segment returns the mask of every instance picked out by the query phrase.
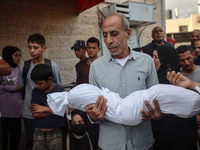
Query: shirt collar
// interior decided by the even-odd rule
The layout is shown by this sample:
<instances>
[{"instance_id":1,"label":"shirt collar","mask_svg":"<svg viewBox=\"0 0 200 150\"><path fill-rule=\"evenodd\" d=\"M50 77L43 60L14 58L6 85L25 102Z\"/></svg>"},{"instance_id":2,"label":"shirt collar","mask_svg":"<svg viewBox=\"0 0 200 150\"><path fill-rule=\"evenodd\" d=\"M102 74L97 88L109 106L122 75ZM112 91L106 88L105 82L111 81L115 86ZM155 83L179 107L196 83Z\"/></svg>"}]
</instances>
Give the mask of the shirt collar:
<instances>
[{"instance_id":1,"label":"shirt collar","mask_svg":"<svg viewBox=\"0 0 200 150\"><path fill-rule=\"evenodd\" d=\"M107 58L107 60L108 62L115 61L115 59L110 53L106 56ZM135 56L134 58L135 55L134 56L132 49L131 51L130 47L128 47L130 52L128 60L129 59L135 59Z\"/></svg>"},{"instance_id":2,"label":"shirt collar","mask_svg":"<svg viewBox=\"0 0 200 150\"><path fill-rule=\"evenodd\" d=\"M153 46L158 47L160 47L154 43L152 39L152 42L151 42ZM164 44L168 44L167 43L164 39Z\"/></svg>"}]
</instances>

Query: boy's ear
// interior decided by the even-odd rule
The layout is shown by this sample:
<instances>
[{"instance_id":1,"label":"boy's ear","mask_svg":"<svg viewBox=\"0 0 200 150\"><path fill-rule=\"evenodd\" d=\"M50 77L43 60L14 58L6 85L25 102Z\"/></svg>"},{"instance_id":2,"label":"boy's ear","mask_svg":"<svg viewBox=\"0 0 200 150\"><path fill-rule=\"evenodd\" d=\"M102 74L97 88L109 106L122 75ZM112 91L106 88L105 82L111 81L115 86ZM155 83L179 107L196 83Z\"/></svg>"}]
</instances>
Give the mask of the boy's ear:
<instances>
[{"instance_id":1,"label":"boy's ear","mask_svg":"<svg viewBox=\"0 0 200 150\"><path fill-rule=\"evenodd\" d=\"M43 51L45 52L47 48L47 46L43 46Z\"/></svg>"},{"instance_id":2,"label":"boy's ear","mask_svg":"<svg viewBox=\"0 0 200 150\"><path fill-rule=\"evenodd\" d=\"M51 81L52 81L52 77L49 77L48 80Z\"/></svg>"}]
</instances>

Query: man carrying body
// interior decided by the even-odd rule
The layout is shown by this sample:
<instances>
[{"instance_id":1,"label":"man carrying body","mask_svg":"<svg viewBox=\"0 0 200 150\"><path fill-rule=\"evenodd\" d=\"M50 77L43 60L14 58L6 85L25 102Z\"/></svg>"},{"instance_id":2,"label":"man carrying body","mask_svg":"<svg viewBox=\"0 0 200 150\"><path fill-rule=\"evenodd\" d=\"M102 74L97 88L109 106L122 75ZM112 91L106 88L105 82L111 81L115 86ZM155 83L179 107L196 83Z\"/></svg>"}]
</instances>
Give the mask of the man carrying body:
<instances>
[{"instance_id":1,"label":"man carrying body","mask_svg":"<svg viewBox=\"0 0 200 150\"><path fill-rule=\"evenodd\" d=\"M195 52L195 49L194 44L195 40L199 39L200 37L200 30L197 29L193 30L193 31L190 38L191 40L191 45L189 45L193 52Z\"/></svg>"},{"instance_id":2,"label":"man carrying body","mask_svg":"<svg viewBox=\"0 0 200 150\"><path fill-rule=\"evenodd\" d=\"M171 43L167 42L164 40L165 38L166 33L165 32L163 28L159 26L156 26L152 31L152 37L153 39L151 43L147 44L147 45L142 47L143 52L150 55L152 58L153 56L153 51L157 49L157 47L158 47L165 44L167 45L174 46Z\"/></svg>"},{"instance_id":3,"label":"man carrying body","mask_svg":"<svg viewBox=\"0 0 200 150\"><path fill-rule=\"evenodd\" d=\"M100 88L104 87L118 93L123 98L132 92L148 88L158 83L157 75L153 61L149 56L144 54L132 51L128 46L127 42L131 36L131 30L129 27L129 23L126 17L121 14L113 14L105 18L102 26L104 41L107 47L110 52L110 55L103 56L94 61L91 65L89 77L89 83L95 85ZM150 113L140 111L146 116L141 119L147 120L139 125L135 126L127 126L119 124L116 124L104 119L106 108L107 110L106 101L102 96L99 96L95 104L88 105L85 110L93 121L98 121L103 120L100 122L99 149L110 150L133 150L131 149L140 150L151 149L154 142L153 136L152 134L150 120L145 119L157 118L161 116L160 110L158 104L156 100L154 100L155 110L149 107L149 105L145 102L148 108Z\"/></svg>"}]
</instances>

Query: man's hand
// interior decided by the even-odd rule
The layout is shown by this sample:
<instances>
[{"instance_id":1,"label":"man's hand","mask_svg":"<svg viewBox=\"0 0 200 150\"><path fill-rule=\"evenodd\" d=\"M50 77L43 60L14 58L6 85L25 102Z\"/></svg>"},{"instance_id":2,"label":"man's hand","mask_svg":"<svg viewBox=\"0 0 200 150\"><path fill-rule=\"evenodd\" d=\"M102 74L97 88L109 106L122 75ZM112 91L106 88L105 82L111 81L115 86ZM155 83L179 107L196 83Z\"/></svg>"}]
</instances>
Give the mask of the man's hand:
<instances>
[{"instance_id":1,"label":"man's hand","mask_svg":"<svg viewBox=\"0 0 200 150\"><path fill-rule=\"evenodd\" d=\"M174 85L186 88L190 87L191 83L191 82L187 77L183 76L180 72L176 73L175 71L170 72L172 73L168 72L167 74L167 78L172 85Z\"/></svg>"},{"instance_id":2,"label":"man's hand","mask_svg":"<svg viewBox=\"0 0 200 150\"><path fill-rule=\"evenodd\" d=\"M155 99L153 99L153 104L154 102L155 109L152 108L148 101L144 100L146 101L144 101L146 106L148 107L146 108L150 111L148 112L144 111L146 110L141 110L141 112L144 116L140 118L141 120L156 119L160 119L164 114L161 113L158 101Z\"/></svg>"},{"instance_id":3,"label":"man's hand","mask_svg":"<svg viewBox=\"0 0 200 150\"><path fill-rule=\"evenodd\" d=\"M170 72L172 73L168 72L167 74L167 78L172 85L174 85L182 87L196 91L195 88L196 85L200 86L200 84L196 82L190 80L186 77L184 76L179 72L180 73L175 73L175 71Z\"/></svg>"},{"instance_id":4,"label":"man's hand","mask_svg":"<svg viewBox=\"0 0 200 150\"><path fill-rule=\"evenodd\" d=\"M95 104L91 104L86 106L85 109L87 113L92 120L97 121L103 120L105 116L105 112L106 112L108 106L106 104L107 100L102 96L98 96L97 101L96 100Z\"/></svg>"}]
</instances>

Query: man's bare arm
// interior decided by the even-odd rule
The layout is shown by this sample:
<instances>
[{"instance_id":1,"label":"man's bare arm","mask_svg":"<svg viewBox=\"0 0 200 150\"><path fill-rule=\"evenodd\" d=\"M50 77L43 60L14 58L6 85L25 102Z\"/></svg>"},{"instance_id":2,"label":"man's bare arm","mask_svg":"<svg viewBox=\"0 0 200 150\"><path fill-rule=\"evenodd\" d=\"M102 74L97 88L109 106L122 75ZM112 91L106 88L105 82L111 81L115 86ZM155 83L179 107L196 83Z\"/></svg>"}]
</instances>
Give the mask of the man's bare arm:
<instances>
[{"instance_id":1,"label":"man's bare arm","mask_svg":"<svg viewBox=\"0 0 200 150\"><path fill-rule=\"evenodd\" d=\"M3 76L11 74L12 71L10 66L9 65L5 60L1 59L0 62L0 76Z\"/></svg>"},{"instance_id":2,"label":"man's bare arm","mask_svg":"<svg viewBox=\"0 0 200 150\"><path fill-rule=\"evenodd\" d=\"M198 83L188 79L188 78L184 76L179 72L177 73L174 71L170 72L167 73L167 78L172 85L174 85L186 88L194 91L199 92L195 87L196 87L196 85L200 87L200 83Z\"/></svg>"}]
</instances>

